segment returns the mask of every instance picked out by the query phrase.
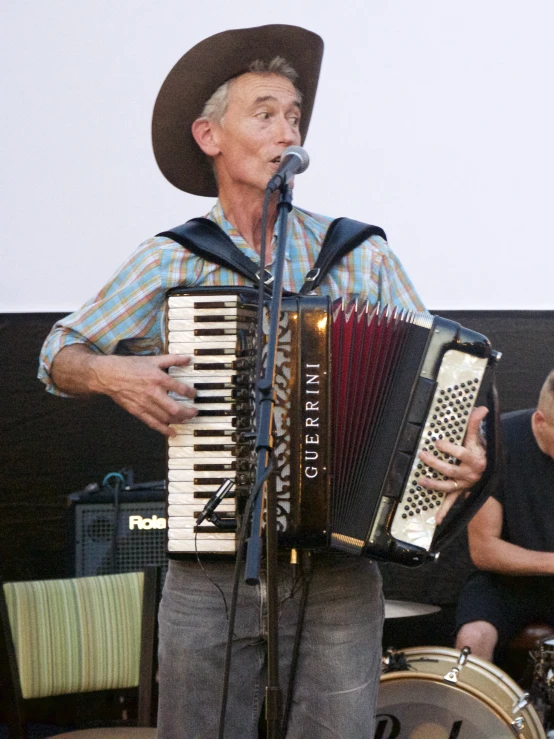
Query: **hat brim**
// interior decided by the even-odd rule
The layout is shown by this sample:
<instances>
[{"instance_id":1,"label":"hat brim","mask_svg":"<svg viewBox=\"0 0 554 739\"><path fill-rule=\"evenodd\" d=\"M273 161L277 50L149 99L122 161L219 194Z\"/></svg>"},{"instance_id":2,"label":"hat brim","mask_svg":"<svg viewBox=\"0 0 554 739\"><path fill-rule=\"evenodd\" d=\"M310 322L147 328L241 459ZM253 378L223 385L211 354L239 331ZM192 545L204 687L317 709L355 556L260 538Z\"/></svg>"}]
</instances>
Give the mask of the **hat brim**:
<instances>
[{"instance_id":1,"label":"hat brim","mask_svg":"<svg viewBox=\"0 0 554 739\"><path fill-rule=\"evenodd\" d=\"M299 73L295 84L302 94L301 141L305 139L313 108L323 53L323 41L317 34L297 26L276 24L221 32L202 41L191 49L175 64L162 85L154 107L152 126L152 140L156 161L164 176L176 187L191 194L212 197L217 196L217 185L210 162L195 142L191 132L192 123L201 115L205 103L224 82L247 71L253 60L269 62L276 56L282 57Z\"/></svg>"}]
</instances>

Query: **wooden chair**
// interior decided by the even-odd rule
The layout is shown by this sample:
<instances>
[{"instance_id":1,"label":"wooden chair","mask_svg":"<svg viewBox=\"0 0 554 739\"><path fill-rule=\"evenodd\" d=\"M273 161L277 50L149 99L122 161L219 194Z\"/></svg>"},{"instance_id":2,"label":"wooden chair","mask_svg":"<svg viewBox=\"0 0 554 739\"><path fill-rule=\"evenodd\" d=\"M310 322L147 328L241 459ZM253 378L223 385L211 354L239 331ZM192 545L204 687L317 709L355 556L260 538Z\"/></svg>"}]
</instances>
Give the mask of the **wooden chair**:
<instances>
[{"instance_id":1,"label":"wooden chair","mask_svg":"<svg viewBox=\"0 0 554 739\"><path fill-rule=\"evenodd\" d=\"M160 568L151 566L143 572L54 580L6 583L0 587L0 694L11 739L27 739L28 709L49 696L64 696L102 691L124 691L130 688L138 688L137 725L77 730L56 735L73 739L153 739L156 735L153 694L155 682L156 629Z\"/></svg>"}]
</instances>

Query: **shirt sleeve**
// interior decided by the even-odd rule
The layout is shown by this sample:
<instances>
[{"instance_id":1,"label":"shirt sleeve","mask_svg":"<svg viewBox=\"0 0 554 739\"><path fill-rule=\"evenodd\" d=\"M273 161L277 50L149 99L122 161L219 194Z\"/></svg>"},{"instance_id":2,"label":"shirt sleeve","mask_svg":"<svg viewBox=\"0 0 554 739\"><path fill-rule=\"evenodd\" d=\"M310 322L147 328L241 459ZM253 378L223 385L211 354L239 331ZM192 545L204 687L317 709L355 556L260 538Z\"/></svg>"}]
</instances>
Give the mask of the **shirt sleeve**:
<instances>
[{"instance_id":1,"label":"shirt sleeve","mask_svg":"<svg viewBox=\"0 0 554 739\"><path fill-rule=\"evenodd\" d=\"M378 279L379 301L382 305L394 306L400 309L423 313L427 312L411 281L398 258L384 241L380 240L381 260L378 271Z\"/></svg>"},{"instance_id":2,"label":"shirt sleeve","mask_svg":"<svg viewBox=\"0 0 554 739\"><path fill-rule=\"evenodd\" d=\"M138 354L158 354L163 352L161 325L165 294L168 278L177 284L181 276L182 250L173 248L163 249L159 239L153 238L143 243L99 292L81 308L56 323L44 342L40 356L38 378L45 383L47 391L57 395L66 395L55 387L51 375L52 362L62 348L74 344L84 344L94 351L105 354L118 352Z\"/></svg>"}]
</instances>

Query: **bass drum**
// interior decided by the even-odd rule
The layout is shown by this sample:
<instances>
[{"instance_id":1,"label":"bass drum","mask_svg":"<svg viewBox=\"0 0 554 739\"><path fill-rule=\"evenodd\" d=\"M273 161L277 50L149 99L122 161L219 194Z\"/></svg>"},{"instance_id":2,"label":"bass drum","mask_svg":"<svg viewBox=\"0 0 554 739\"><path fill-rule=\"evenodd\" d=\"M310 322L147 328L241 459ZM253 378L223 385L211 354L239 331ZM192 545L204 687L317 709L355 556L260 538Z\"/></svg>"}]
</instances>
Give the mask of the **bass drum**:
<instances>
[{"instance_id":1,"label":"bass drum","mask_svg":"<svg viewBox=\"0 0 554 739\"><path fill-rule=\"evenodd\" d=\"M378 698L375 739L500 739L518 737L522 739L546 739L543 727L535 710L519 686L505 673L494 665L469 654L469 650L457 650L439 647L415 647L394 654L394 664L403 666L398 670L385 673L381 678Z\"/></svg>"}]
</instances>

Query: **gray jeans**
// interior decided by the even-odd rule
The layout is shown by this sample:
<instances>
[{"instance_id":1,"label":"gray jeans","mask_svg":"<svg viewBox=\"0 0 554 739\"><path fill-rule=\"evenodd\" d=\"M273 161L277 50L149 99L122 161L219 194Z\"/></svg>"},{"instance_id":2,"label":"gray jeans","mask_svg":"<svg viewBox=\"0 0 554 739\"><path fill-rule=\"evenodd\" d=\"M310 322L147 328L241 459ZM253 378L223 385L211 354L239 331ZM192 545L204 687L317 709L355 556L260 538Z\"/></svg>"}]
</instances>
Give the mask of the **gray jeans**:
<instances>
[{"instance_id":1,"label":"gray jeans","mask_svg":"<svg viewBox=\"0 0 554 739\"><path fill-rule=\"evenodd\" d=\"M325 553L314 557L287 739L374 739L374 710L380 674L383 603L379 570L370 560ZM226 611L222 595L196 563L171 561L164 588L160 611L160 694L157 739L217 739L227 627ZM266 592L264 579L259 586L247 586L241 579L224 739L255 739L266 684ZM290 565L282 563L280 567L279 653L280 675L284 699L292 654L300 593L294 586ZM207 574L223 590L228 605L231 597L233 564L211 562L204 565Z\"/></svg>"}]
</instances>

